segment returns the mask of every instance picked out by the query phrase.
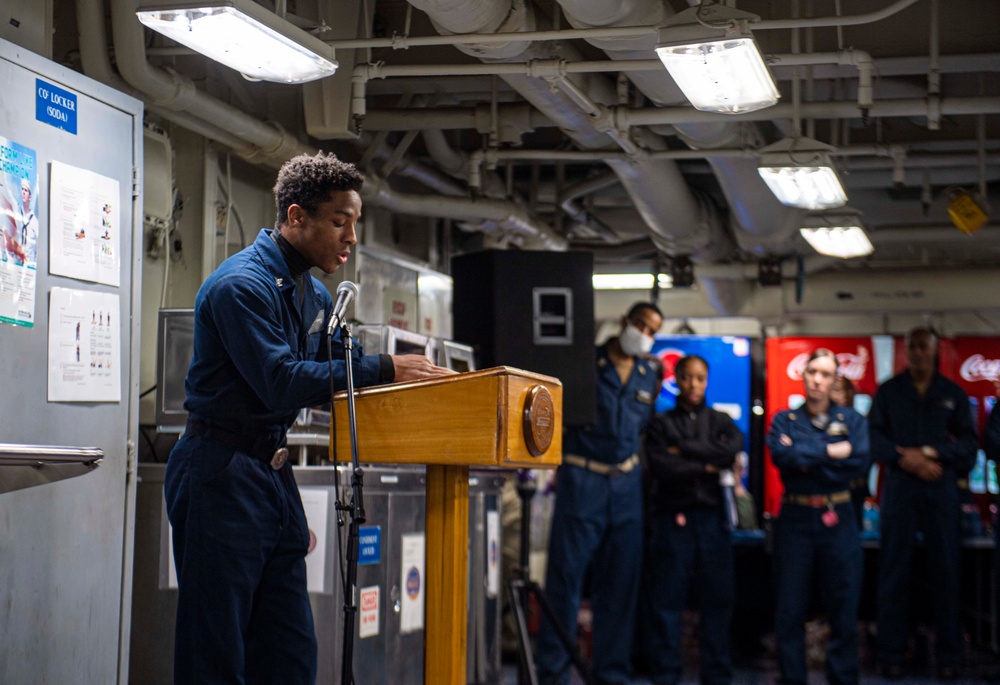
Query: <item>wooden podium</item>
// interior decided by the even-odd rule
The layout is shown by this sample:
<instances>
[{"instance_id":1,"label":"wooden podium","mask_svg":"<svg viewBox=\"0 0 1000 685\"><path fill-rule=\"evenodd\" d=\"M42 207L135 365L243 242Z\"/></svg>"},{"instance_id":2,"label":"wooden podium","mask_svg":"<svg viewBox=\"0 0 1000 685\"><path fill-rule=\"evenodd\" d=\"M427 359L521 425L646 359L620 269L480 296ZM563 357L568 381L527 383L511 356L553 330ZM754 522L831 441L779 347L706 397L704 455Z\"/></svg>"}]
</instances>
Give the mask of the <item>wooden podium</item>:
<instances>
[{"instance_id":1,"label":"wooden podium","mask_svg":"<svg viewBox=\"0 0 1000 685\"><path fill-rule=\"evenodd\" d=\"M426 507L425 681L426 685L466 685L467 632L469 467L528 468L556 468L562 461L562 385L559 379L507 367L495 368L416 382L398 383L361 389L355 394L359 456L362 463L427 464ZM335 395L336 453L341 461L351 461L346 393Z\"/></svg>"}]
</instances>

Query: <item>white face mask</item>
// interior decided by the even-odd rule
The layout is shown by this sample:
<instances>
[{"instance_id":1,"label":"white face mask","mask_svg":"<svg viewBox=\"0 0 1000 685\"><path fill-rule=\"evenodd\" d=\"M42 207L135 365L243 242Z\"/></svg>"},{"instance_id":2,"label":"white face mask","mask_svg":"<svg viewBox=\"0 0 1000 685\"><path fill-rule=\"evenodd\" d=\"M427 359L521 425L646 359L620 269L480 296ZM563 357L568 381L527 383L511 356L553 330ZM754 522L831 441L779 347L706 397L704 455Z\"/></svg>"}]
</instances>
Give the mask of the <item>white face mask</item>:
<instances>
[{"instance_id":1,"label":"white face mask","mask_svg":"<svg viewBox=\"0 0 1000 685\"><path fill-rule=\"evenodd\" d=\"M649 353L654 343L654 339L650 336L646 335L636 328L631 323L627 323L619 338L619 343L623 352L627 355L632 356L637 356Z\"/></svg>"}]
</instances>

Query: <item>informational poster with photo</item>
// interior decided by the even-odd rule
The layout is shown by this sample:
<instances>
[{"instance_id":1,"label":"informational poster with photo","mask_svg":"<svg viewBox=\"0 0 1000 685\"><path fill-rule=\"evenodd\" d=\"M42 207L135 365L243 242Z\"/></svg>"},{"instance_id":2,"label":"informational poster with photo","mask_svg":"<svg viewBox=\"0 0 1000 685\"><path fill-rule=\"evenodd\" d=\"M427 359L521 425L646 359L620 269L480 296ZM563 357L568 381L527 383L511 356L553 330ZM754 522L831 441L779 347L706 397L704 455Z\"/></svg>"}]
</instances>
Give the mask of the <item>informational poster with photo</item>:
<instances>
[{"instance_id":1,"label":"informational poster with photo","mask_svg":"<svg viewBox=\"0 0 1000 685\"><path fill-rule=\"evenodd\" d=\"M120 286L119 260L120 256L121 226L120 188L117 180L59 162L52 162L49 205L50 229L50 273L115 286Z\"/></svg>"},{"instance_id":2,"label":"informational poster with photo","mask_svg":"<svg viewBox=\"0 0 1000 685\"><path fill-rule=\"evenodd\" d=\"M417 631L422 629L424 625L424 601L426 584L425 565L425 536L421 534L406 534L401 537L402 542L401 565L401 586L403 590L401 594L400 629L401 634Z\"/></svg>"},{"instance_id":3,"label":"informational poster with photo","mask_svg":"<svg viewBox=\"0 0 1000 685\"><path fill-rule=\"evenodd\" d=\"M121 402L120 342L122 326L119 320L120 300L118 294L76 290L56 287L50 291L48 355L48 400L54 402Z\"/></svg>"},{"instance_id":4,"label":"informational poster with photo","mask_svg":"<svg viewBox=\"0 0 1000 685\"><path fill-rule=\"evenodd\" d=\"M34 150L0 136L0 322L29 327L34 326L37 250L40 229L37 213L38 177L37 156Z\"/></svg>"}]
</instances>

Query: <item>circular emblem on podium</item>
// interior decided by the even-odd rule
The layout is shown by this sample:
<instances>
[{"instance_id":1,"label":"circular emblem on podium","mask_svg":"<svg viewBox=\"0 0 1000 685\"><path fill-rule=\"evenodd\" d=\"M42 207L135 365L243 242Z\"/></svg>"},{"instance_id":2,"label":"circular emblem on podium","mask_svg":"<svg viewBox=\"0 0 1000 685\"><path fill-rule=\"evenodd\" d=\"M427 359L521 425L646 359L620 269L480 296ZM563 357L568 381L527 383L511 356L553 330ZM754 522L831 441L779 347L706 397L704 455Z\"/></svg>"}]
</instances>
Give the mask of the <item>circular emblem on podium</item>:
<instances>
[{"instance_id":1,"label":"circular emblem on podium","mask_svg":"<svg viewBox=\"0 0 1000 685\"><path fill-rule=\"evenodd\" d=\"M545 386L537 385L530 388L525 399L523 415L523 430L526 444L531 455L537 457L541 456L550 446L553 438L555 420L554 411L554 405L551 394Z\"/></svg>"}]
</instances>

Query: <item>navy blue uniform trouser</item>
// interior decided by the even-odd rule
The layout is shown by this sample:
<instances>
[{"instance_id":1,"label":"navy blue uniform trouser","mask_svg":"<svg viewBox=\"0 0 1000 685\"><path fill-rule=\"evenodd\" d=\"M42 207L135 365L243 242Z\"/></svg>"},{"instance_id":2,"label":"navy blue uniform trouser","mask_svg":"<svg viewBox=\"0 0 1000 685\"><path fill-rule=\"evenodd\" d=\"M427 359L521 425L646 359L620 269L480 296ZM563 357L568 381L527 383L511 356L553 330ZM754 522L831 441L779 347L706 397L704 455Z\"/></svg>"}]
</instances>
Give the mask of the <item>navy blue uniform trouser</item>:
<instances>
[{"instance_id":1,"label":"navy blue uniform trouser","mask_svg":"<svg viewBox=\"0 0 1000 685\"><path fill-rule=\"evenodd\" d=\"M681 645L683 614L690 585L695 585L700 611L700 681L705 685L721 685L731 682L730 631L735 595L731 535L726 526L725 513L723 509L696 509L685 513L685 526L678 525L676 513L653 514L652 530L645 561L648 570L650 611L649 668L653 682L674 685L680 681L683 668Z\"/></svg>"},{"instance_id":2,"label":"navy blue uniform trouser","mask_svg":"<svg viewBox=\"0 0 1000 685\"><path fill-rule=\"evenodd\" d=\"M578 612L585 578L589 574L593 620L593 655L591 666L594 677L604 681L627 681L630 669L630 656L641 571L642 539L642 493L640 468L614 478L565 464L558 469L555 508L552 522L544 595L570 636L575 639ZM569 658L547 620L543 620L537 642L537 668L541 682L567 683L569 679Z\"/></svg>"},{"instance_id":3,"label":"navy blue uniform trouser","mask_svg":"<svg viewBox=\"0 0 1000 685\"><path fill-rule=\"evenodd\" d=\"M179 585L175 650L174 680L178 685L207 684L252 684L313 685L317 674L317 645L307 590L305 558L309 542L308 528L290 462L277 471L262 461L200 436L184 436L172 452L165 473L165 495L168 517L172 525L175 562Z\"/></svg>"},{"instance_id":4,"label":"navy blue uniform trouser","mask_svg":"<svg viewBox=\"0 0 1000 685\"><path fill-rule=\"evenodd\" d=\"M837 505L834 509L840 520L837 525L828 528L822 521L823 509L784 503L776 524L774 559L777 603L775 625L780 673L779 682L785 685L806 685L807 669L805 649L805 624L813 580L817 581L821 600L830 628L826 659L827 680L832 685L856 685L859 681L859 671L857 637L857 617L861 586L863 560L859 534L852 506L849 502Z\"/></svg>"},{"instance_id":5,"label":"navy blue uniform trouser","mask_svg":"<svg viewBox=\"0 0 1000 685\"><path fill-rule=\"evenodd\" d=\"M960 592L961 527L958 491L952 479L928 484L904 474L890 471L886 482L881 513L881 542L879 578L877 654L882 663L902 663L906 649L911 572L917 532L922 531L928 571L933 590L928 597L936 625L935 651L938 666L958 665L961 661Z\"/></svg>"}]
</instances>

